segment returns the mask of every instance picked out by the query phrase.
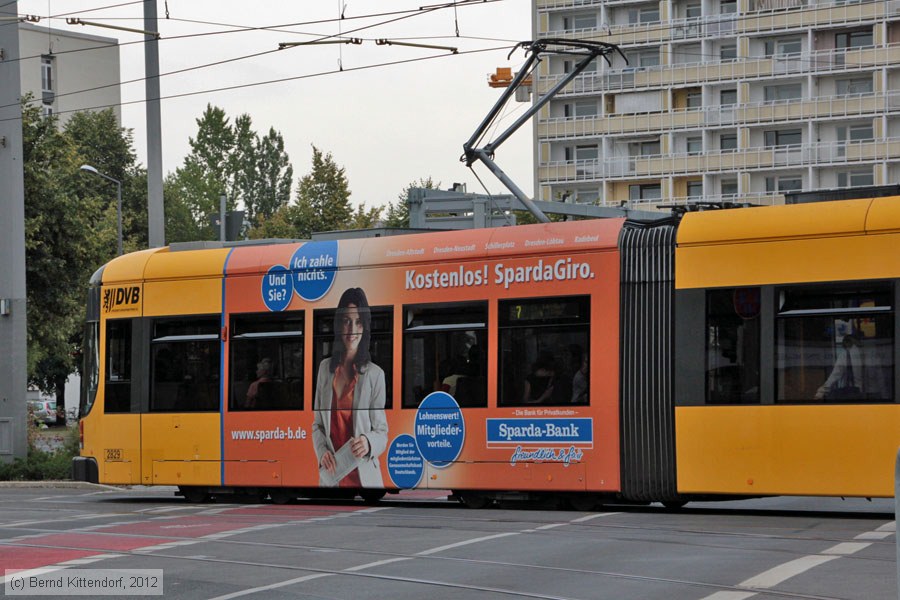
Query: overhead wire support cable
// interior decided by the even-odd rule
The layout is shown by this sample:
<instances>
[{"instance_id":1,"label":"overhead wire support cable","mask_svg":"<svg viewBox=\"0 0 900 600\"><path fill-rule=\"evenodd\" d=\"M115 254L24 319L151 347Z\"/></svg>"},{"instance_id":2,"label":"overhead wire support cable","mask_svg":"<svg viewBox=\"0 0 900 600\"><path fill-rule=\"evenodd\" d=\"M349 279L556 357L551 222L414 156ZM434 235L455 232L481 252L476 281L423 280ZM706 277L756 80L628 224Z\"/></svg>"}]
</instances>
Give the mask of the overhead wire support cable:
<instances>
[{"instance_id":1,"label":"overhead wire support cable","mask_svg":"<svg viewBox=\"0 0 900 600\"><path fill-rule=\"evenodd\" d=\"M16 22L21 23L26 22L37 23L42 19L36 15L21 15L23 16L9 17L0 17L0 22Z\"/></svg>"},{"instance_id":2,"label":"overhead wire support cable","mask_svg":"<svg viewBox=\"0 0 900 600\"><path fill-rule=\"evenodd\" d=\"M385 39L377 39L375 41L376 45L391 45L411 47L430 49L443 50L449 51L453 54L458 54L458 48L446 46L416 43L407 42Z\"/></svg>"},{"instance_id":3,"label":"overhead wire support cable","mask_svg":"<svg viewBox=\"0 0 900 600\"><path fill-rule=\"evenodd\" d=\"M139 29L101 23L93 21L88 21L78 18L66 18L66 23L70 25L77 25L90 26L128 32L150 36L158 40L161 36L160 32L155 32Z\"/></svg>"},{"instance_id":4,"label":"overhead wire support cable","mask_svg":"<svg viewBox=\"0 0 900 600\"><path fill-rule=\"evenodd\" d=\"M363 40L360 38L347 38L345 39L317 40L302 42L282 42L278 44L279 49L301 46L336 44L353 44L357 45L362 44Z\"/></svg>"},{"instance_id":5,"label":"overhead wire support cable","mask_svg":"<svg viewBox=\"0 0 900 600\"><path fill-rule=\"evenodd\" d=\"M549 222L549 219L500 168L493 160L496 149L517 130L528 121L562 89L583 71L597 57L602 56L607 63L611 65L610 54L616 51L628 63L627 58L617 45L605 42L551 38L517 43L510 52L508 58L519 48L524 48L528 57L510 84L463 146L464 153L460 160L471 168L473 163L480 160L528 209L540 222ZM570 72L542 96L521 116L493 141L480 148L475 147L506 104L523 82L531 73L543 53L564 54L583 57Z\"/></svg>"}]
</instances>

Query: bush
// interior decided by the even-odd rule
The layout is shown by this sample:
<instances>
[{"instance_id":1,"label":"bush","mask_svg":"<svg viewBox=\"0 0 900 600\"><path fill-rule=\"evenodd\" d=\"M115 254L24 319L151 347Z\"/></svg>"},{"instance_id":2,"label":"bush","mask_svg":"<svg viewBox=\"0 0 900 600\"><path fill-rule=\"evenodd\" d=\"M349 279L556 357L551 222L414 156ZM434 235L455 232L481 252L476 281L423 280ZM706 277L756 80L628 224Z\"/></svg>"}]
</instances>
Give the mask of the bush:
<instances>
[{"instance_id":1,"label":"bush","mask_svg":"<svg viewBox=\"0 0 900 600\"><path fill-rule=\"evenodd\" d=\"M78 453L79 440L77 427L68 429L64 446L52 453L35 448L35 436L31 430L34 426L30 426L28 437L28 452L25 459L19 458L8 464L0 464L0 481L25 481L66 480L71 479L72 460Z\"/></svg>"}]
</instances>

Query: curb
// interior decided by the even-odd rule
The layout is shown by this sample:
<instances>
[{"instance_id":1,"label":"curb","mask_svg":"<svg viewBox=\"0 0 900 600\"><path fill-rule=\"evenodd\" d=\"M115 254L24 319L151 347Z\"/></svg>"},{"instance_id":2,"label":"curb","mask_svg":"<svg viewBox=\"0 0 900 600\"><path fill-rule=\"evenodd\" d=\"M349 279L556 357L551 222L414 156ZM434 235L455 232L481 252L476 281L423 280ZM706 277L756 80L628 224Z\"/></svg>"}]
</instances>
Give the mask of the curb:
<instances>
[{"instance_id":1,"label":"curb","mask_svg":"<svg viewBox=\"0 0 900 600\"><path fill-rule=\"evenodd\" d=\"M52 488L75 489L83 489L99 491L124 491L128 489L128 486L118 487L114 486L77 481L0 481L0 489L5 488L23 489L28 488Z\"/></svg>"}]
</instances>

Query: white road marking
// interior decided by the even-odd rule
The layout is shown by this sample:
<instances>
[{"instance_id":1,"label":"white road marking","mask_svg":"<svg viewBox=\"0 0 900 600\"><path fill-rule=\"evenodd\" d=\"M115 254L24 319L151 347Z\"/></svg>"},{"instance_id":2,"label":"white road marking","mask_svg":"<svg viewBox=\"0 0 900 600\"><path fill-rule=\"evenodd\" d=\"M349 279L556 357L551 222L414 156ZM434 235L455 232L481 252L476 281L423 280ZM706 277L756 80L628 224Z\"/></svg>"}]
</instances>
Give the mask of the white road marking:
<instances>
[{"instance_id":1,"label":"white road marking","mask_svg":"<svg viewBox=\"0 0 900 600\"><path fill-rule=\"evenodd\" d=\"M791 578L801 574L815 567L841 557L853 554L872 545L867 542L842 542L824 550L818 554L806 556L786 562L740 583L737 587L750 588L756 591L719 591L705 597L701 600L744 600L753 596L762 591L776 586ZM857 540L879 540L887 537L896 531L896 520L882 525L873 531L865 532L854 537Z\"/></svg>"},{"instance_id":2,"label":"white road marking","mask_svg":"<svg viewBox=\"0 0 900 600\"><path fill-rule=\"evenodd\" d=\"M756 595L756 592L723 591L719 591L704 598L704 600L744 600Z\"/></svg>"},{"instance_id":3,"label":"white road marking","mask_svg":"<svg viewBox=\"0 0 900 600\"><path fill-rule=\"evenodd\" d=\"M791 578L807 571L812 568L838 558L837 555L828 556L822 555L808 555L779 565L760 574L746 580L740 583L739 587L766 589L773 587Z\"/></svg>"},{"instance_id":4,"label":"white road marking","mask_svg":"<svg viewBox=\"0 0 900 600\"><path fill-rule=\"evenodd\" d=\"M848 555L853 554L867 547L871 546L871 543L851 542L843 542L845 543L840 543L830 548L823 551L822 554L829 555Z\"/></svg>"},{"instance_id":5,"label":"white road marking","mask_svg":"<svg viewBox=\"0 0 900 600\"><path fill-rule=\"evenodd\" d=\"M211 600L227 600L256 593L280 588L320 578L331 576L333 574L327 573L309 575L264 586L240 591L210 599Z\"/></svg>"},{"instance_id":6,"label":"white road marking","mask_svg":"<svg viewBox=\"0 0 900 600\"><path fill-rule=\"evenodd\" d=\"M481 537L433 548L431 549L416 553L416 556L428 556L436 553L455 548L493 539L497 539L507 537L521 535L522 532L506 532L508 533L495 534Z\"/></svg>"},{"instance_id":7,"label":"white road marking","mask_svg":"<svg viewBox=\"0 0 900 600\"><path fill-rule=\"evenodd\" d=\"M490 535L440 546L419 552L412 556L384 559L343 569L342 572L351 573L369 569L389 564L410 561L417 557L429 556L447 550L490 540L520 535L524 533L531 533L586 521L604 516L614 515L619 513L599 513L569 521L543 525L536 528ZM322 573L289 580L275 584L250 589L214 598L210 600L227 600L256 593L324 577L334 576L340 573ZM335 551L321 548L320 552ZM739 597L729 600L741 600Z\"/></svg>"}]
</instances>

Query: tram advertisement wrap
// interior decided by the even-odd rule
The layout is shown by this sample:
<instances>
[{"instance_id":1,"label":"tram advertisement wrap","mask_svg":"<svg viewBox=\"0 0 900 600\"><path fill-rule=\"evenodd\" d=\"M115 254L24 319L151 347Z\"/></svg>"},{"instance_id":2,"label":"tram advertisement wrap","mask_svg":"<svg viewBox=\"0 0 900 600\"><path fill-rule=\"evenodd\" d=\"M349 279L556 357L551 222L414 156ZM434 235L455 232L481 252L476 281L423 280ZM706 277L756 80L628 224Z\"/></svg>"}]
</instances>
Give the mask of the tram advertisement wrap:
<instances>
[{"instance_id":1,"label":"tram advertisement wrap","mask_svg":"<svg viewBox=\"0 0 900 600\"><path fill-rule=\"evenodd\" d=\"M618 485L618 384L614 376L590 379L589 400L555 399L536 405L523 404L521 387L524 376L504 376L503 367L517 362L525 372L532 367L537 349L517 360L502 354L500 320L522 329L539 325L543 316L533 310L534 298L587 298L584 335L590 342L590 373L618 373L618 301L619 258L616 249L619 224L573 225L565 237L539 225L493 231L448 232L439 236L409 236L236 248L227 260L224 296L226 326L245 315L292 319L299 323L295 353L302 353L303 379L290 384L290 409L253 410L233 408L254 376L227 372L226 407L222 417L223 484L303 487L349 485L361 487L457 489L495 487L502 489L615 489ZM478 338L483 380L480 400L462 397L437 375L439 358L411 359L412 348L434 348L410 328L408 307L443 307L455 302L485 306L485 316L463 321L483 328ZM358 372L352 397L340 398L335 365L328 360L339 347L352 347L364 325L353 326L342 336L335 312L351 289L361 292L364 298L345 305L359 309L360 301L382 329L368 337L371 366L345 367ZM229 342L225 371L240 367L249 374L263 363L261 350L235 363L235 347L265 344L258 333ZM436 370L435 375L409 382L410 360ZM288 387L287 363L282 359L274 379ZM571 389L574 359L566 355L566 376ZM559 340L554 347L565 353L569 347ZM345 469L359 472L346 482Z\"/></svg>"}]
</instances>

